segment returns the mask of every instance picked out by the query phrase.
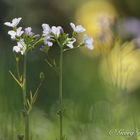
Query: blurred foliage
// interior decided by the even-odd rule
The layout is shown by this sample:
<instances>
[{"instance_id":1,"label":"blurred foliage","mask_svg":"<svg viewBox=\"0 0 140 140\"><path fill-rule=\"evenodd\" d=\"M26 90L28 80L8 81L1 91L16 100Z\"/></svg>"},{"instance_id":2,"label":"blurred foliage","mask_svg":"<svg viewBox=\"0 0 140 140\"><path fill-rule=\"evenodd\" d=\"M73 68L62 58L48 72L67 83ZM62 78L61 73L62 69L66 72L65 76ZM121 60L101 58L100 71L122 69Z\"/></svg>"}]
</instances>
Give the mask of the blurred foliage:
<instances>
[{"instance_id":1,"label":"blurred foliage","mask_svg":"<svg viewBox=\"0 0 140 140\"><path fill-rule=\"evenodd\" d=\"M140 82L139 72L140 70L140 65L139 61L140 57L140 50L135 48L134 42L127 42L124 44L119 43L119 41L117 41L115 42L115 46L113 49L110 53L110 54L105 57L107 58L104 58L102 63L101 65L101 69L102 77L109 87L110 88L113 86L119 90L121 90L127 92L131 91L131 92L136 89Z\"/></svg>"}]
</instances>

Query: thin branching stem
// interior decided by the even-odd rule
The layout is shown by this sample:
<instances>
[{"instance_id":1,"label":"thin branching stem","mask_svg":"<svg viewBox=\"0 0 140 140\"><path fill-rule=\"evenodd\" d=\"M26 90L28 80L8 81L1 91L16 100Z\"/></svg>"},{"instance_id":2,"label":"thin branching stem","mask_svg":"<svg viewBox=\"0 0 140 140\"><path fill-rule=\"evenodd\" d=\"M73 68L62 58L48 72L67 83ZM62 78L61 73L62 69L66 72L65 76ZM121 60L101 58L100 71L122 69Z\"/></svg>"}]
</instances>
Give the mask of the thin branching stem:
<instances>
[{"instance_id":1,"label":"thin branching stem","mask_svg":"<svg viewBox=\"0 0 140 140\"><path fill-rule=\"evenodd\" d=\"M63 49L63 45L61 45L61 43L57 40L59 39L56 39L58 44L60 48L60 52L59 63L59 101L60 107L59 116L60 130L60 140L63 140L63 52L64 54Z\"/></svg>"},{"instance_id":2,"label":"thin branching stem","mask_svg":"<svg viewBox=\"0 0 140 140\"><path fill-rule=\"evenodd\" d=\"M23 85L22 89L23 93L23 104L25 107L26 101L26 72L27 58L27 54L25 52L24 56L23 69Z\"/></svg>"},{"instance_id":3,"label":"thin branching stem","mask_svg":"<svg viewBox=\"0 0 140 140\"><path fill-rule=\"evenodd\" d=\"M26 109L26 98L27 94L26 85L27 84L26 81L26 76L27 66L26 68L27 64L27 55L25 52L24 56L23 71L23 85L22 89L23 93L23 98L24 112L25 126L25 140L30 140L30 136L29 131L30 131L29 126L29 114L27 110Z\"/></svg>"},{"instance_id":4,"label":"thin branching stem","mask_svg":"<svg viewBox=\"0 0 140 140\"><path fill-rule=\"evenodd\" d=\"M16 67L18 79L21 83L20 71L19 68L19 58L17 56L16 61Z\"/></svg>"},{"instance_id":5,"label":"thin branching stem","mask_svg":"<svg viewBox=\"0 0 140 140\"><path fill-rule=\"evenodd\" d=\"M57 38L57 37L55 38L57 43L60 48L59 64L59 72L58 70L59 78L59 113L58 111L59 119L59 133L60 131L59 136L60 134L59 139L59 140L63 140L64 136L63 138L63 111L64 113L63 106L63 52L64 54L63 46L59 41ZM52 68L54 68L54 69L57 73L57 70L53 67L56 65L51 64L46 58L45 62Z\"/></svg>"}]
</instances>

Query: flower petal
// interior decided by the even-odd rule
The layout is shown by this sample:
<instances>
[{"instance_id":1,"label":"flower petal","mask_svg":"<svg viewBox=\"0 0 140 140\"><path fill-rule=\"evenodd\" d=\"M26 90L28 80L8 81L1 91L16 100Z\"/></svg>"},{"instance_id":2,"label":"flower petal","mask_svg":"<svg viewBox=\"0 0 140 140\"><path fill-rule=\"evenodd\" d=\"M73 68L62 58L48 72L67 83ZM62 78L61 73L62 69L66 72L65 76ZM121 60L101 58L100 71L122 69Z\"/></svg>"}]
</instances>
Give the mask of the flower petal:
<instances>
[{"instance_id":1,"label":"flower petal","mask_svg":"<svg viewBox=\"0 0 140 140\"><path fill-rule=\"evenodd\" d=\"M51 31L50 26L47 24L42 24L43 32L43 36L49 35Z\"/></svg>"},{"instance_id":2,"label":"flower petal","mask_svg":"<svg viewBox=\"0 0 140 140\"><path fill-rule=\"evenodd\" d=\"M69 40L67 46L72 49L73 47L74 49L73 43L77 41L76 40L75 38L71 38L73 39Z\"/></svg>"},{"instance_id":3,"label":"flower petal","mask_svg":"<svg viewBox=\"0 0 140 140\"><path fill-rule=\"evenodd\" d=\"M13 48L13 52L19 53L20 51L20 47L18 46L14 46Z\"/></svg>"},{"instance_id":4,"label":"flower petal","mask_svg":"<svg viewBox=\"0 0 140 140\"><path fill-rule=\"evenodd\" d=\"M10 38L15 40L16 38L16 32L12 30L8 31L8 34L12 37Z\"/></svg>"},{"instance_id":5,"label":"flower petal","mask_svg":"<svg viewBox=\"0 0 140 140\"><path fill-rule=\"evenodd\" d=\"M4 25L11 27L14 26L9 22L5 22Z\"/></svg>"},{"instance_id":6,"label":"flower petal","mask_svg":"<svg viewBox=\"0 0 140 140\"><path fill-rule=\"evenodd\" d=\"M22 18L21 17L19 18L14 18L12 21L13 28L14 27L16 27L19 23Z\"/></svg>"},{"instance_id":7,"label":"flower petal","mask_svg":"<svg viewBox=\"0 0 140 140\"><path fill-rule=\"evenodd\" d=\"M76 27L74 23L70 23L71 28L72 26L73 31L77 33L81 33L85 31L86 31L84 27L81 25L77 25Z\"/></svg>"},{"instance_id":8,"label":"flower petal","mask_svg":"<svg viewBox=\"0 0 140 140\"><path fill-rule=\"evenodd\" d=\"M16 36L19 37L25 32L23 30L22 32L22 27L19 27L16 32Z\"/></svg>"},{"instance_id":9,"label":"flower petal","mask_svg":"<svg viewBox=\"0 0 140 140\"><path fill-rule=\"evenodd\" d=\"M85 45L88 49L93 50L94 49L93 42L93 38L90 37L86 35L84 35L84 41Z\"/></svg>"},{"instance_id":10,"label":"flower petal","mask_svg":"<svg viewBox=\"0 0 140 140\"><path fill-rule=\"evenodd\" d=\"M32 28L30 27L28 27L23 30L25 30L25 34L28 36L33 36L35 34L32 32Z\"/></svg>"},{"instance_id":11,"label":"flower petal","mask_svg":"<svg viewBox=\"0 0 140 140\"><path fill-rule=\"evenodd\" d=\"M75 31L76 26L75 25L75 24L71 22L70 24L71 28Z\"/></svg>"}]
</instances>

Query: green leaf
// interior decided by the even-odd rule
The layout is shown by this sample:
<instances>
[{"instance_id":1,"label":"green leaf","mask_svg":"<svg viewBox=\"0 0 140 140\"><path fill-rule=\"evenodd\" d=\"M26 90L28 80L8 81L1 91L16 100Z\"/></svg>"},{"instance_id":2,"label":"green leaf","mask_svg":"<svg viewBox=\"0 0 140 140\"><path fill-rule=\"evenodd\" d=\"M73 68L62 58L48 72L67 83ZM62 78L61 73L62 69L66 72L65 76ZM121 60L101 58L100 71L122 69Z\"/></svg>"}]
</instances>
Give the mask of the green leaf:
<instances>
[{"instance_id":1,"label":"green leaf","mask_svg":"<svg viewBox=\"0 0 140 140\"><path fill-rule=\"evenodd\" d=\"M68 37L68 34L63 33L60 38L59 40L60 44L63 44L64 45Z\"/></svg>"},{"instance_id":2,"label":"green leaf","mask_svg":"<svg viewBox=\"0 0 140 140\"><path fill-rule=\"evenodd\" d=\"M29 112L32 108L32 105L28 99L26 100L27 104L27 109Z\"/></svg>"},{"instance_id":3,"label":"green leaf","mask_svg":"<svg viewBox=\"0 0 140 140\"><path fill-rule=\"evenodd\" d=\"M33 95L31 90L30 93L30 97L31 105L33 100Z\"/></svg>"},{"instance_id":4,"label":"green leaf","mask_svg":"<svg viewBox=\"0 0 140 140\"><path fill-rule=\"evenodd\" d=\"M21 88L22 86L22 84L20 82L10 70L9 72L13 78L18 84Z\"/></svg>"},{"instance_id":5,"label":"green leaf","mask_svg":"<svg viewBox=\"0 0 140 140\"><path fill-rule=\"evenodd\" d=\"M53 67L53 63L52 65L51 62L50 63L48 59L45 59L45 62L51 67Z\"/></svg>"}]
</instances>

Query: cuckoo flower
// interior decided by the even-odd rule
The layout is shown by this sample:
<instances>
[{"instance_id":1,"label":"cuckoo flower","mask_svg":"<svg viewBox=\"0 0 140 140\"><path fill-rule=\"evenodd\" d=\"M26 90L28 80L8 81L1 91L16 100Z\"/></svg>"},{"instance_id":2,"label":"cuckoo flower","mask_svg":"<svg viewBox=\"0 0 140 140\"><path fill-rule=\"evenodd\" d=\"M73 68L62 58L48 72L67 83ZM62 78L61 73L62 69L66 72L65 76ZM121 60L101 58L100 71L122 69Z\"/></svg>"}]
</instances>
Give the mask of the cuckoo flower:
<instances>
[{"instance_id":1,"label":"cuckoo flower","mask_svg":"<svg viewBox=\"0 0 140 140\"><path fill-rule=\"evenodd\" d=\"M87 48L91 49L95 48L93 46L93 39L89 37L86 34L84 37L84 43L83 42L79 44L79 45L75 47L74 44L76 42L76 38L75 38L78 33L81 33L86 31L84 27L81 25L75 25L74 23L70 23L70 25L73 30L72 36L64 32L61 26L53 26L51 27L47 24L43 23L42 26L43 30L41 36L37 35L32 32L32 28L30 27L25 28L23 32L22 27L17 27L17 26L22 18L16 18L11 21L13 22L4 22L5 25L14 28L7 33L11 36L11 39L15 40L17 44L13 48L13 52L23 55L23 68L22 73L24 74L19 74L21 73L18 65L18 60L17 63L17 70L18 74L17 78L12 73L12 75L21 88L22 89L23 97L23 107L24 111L23 118L24 116L25 129L24 136L26 140L30 140L30 123L29 118L30 112L35 101L36 97L38 94L38 90L40 87L40 83L38 88L37 89L37 93L35 90L35 93L30 92L30 96L28 99L27 93L28 89L26 88L27 82L27 67L26 69L28 54L29 50L35 49L36 47L43 46L41 49L43 52L48 53L49 49L55 44L59 47L59 59L58 64L57 66L57 61L53 61L52 65L51 63L47 61L49 65L55 69L58 72L59 76L59 97L60 101L58 114L59 116L60 128L60 140L62 140L64 136L63 133L63 120L64 114L63 116L64 111L63 102L63 81L62 83L63 77L63 58L64 52L72 49L82 47L83 43ZM19 57L18 54L17 57Z\"/></svg>"},{"instance_id":2,"label":"cuckoo flower","mask_svg":"<svg viewBox=\"0 0 140 140\"><path fill-rule=\"evenodd\" d=\"M21 36L24 32L23 30L22 32L22 27L20 27L15 30L17 31L12 30L8 31L8 33L11 37L11 39L15 40L17 36L18 37L22 37Z\"/></svg>"},{"instance_id":3,"label":"cuckoo flower","mask_svg":"<svg viewBox=\"0 0 140 140\"><path fill-rule=\"evenodd\" d=\"M77 27L74 23L70 23L70 25L74 32L79 33L85 32L86 31L84 27L81 25L77 25Z\"/></svg>"},{"instance_id":4,"label":"cuckoo flower","mask_svg":"<svg viewBox=\"0 0 140 140\"><path fill-rule=\"evenodd\" d=\"M61 26L55 27L57 26L52 26L51 28L51 32L58 38L63 31L62 27Z\"/></svg>"},{"instance_id":5,"label":"cuckoo flower","mask_svg":"<svg viewBox=\"0 0 140 140\"><path fill-rule=\"evenodd\" d=\"M44 40L44 44L50 47L54 44L51 42L51 37L49 36L45 36Z\"/></svg>"},{"instance_id":6,"label":"cuckoo flower","mask_svg":"<svg viewBox=\"0 0 140 140\"><path fill-rule=\"evenodd\" d=\"M43 36L45 36L50 35L51 29L49 25L47 24L42 24L43 32Z\"/></svg>"},{"instance_id":7,"label":"cuckoo flower","mask_svg":"<svg viewBox=\"0 0 140 140\"><path fill-rule=\"evenodd\" d=\"M30 36L30 37L34 35L33 31L32 33L32 28L30 27L28 27L23 30L25 30L25 34L28 36Z\"/></svg>"},{"instance_id":8,"label":"cuckoo flower","mask_svg":"<svg viewBox=\"0 0 140 140\"><path fill-rule=\"evenodd\" d=\"M15 46L13 47L13 51L17 53L21 53L21 55L25 55L24 54L26 50L26 45L23 39L21 39L18 43L17 41L17 46Z\"/></svg>"},{"instance_id":9,"label":"cuckoo flower","mask_svg":"<svg viewBox=\"0 0 140 140\"><path fill-rule=\"evenodd\" d=\"M17 27L17 26L21 20L23 18L19 17L21 18L15 18L11 21L13 22L5 22L4 25L14 28Z\"/></svg>"},{"instance_id":10,"label":"cuckoo flower","mask_svg":"<svg viewBox=\"0 0 140 140\"><path fill-rule=\"evenodd\" d=\"M37 89L34 93L32 92L30 92L30 96L29 98L26 96L28 91L26 87L27 87L27 64L28 52L38 46L42 43L43 43L44 38L48 46L52 46L52 44L53 43L49 42L50 38L50 30L49 26L46 25L48 24L44 24L42 25L43 29L43 34L41 37L38 35L34 35L34 33L32 33L32 28L30 27L25 28L25 31L22 30L22 27L17 27L21 19L22 18L14 18L11 23L9 22L7 22L3 23L7 26L12 27L12 30L8 31L8 33L11 37L11 39L15 40L16 44L17 45L13 46L13 52L23 55L22 64L23 64L22 68L23 68L22 72L20 72L19 63L21 59L18 58L21 56L17 55L16 56L16 60L17 76L15 75L10 71L10 73L14 79L18 84L20 87L22 91L22 101L24 113L22 113L23 115L25 127L24 125L24 129L25 128L23 133L26 140L30 140L30 118L29 120L30 113L35 102L36 98L38 95L38 90L40 87L42 83L42 79ZM49 37L46 36L49 35Z\"/></svg>"},{"instance_id":11,"label":"cuckoo flower","mask_svg":"<svg viewBox=\"0 0 140 140\"><path fill-rule=\"evenodd\" d=\"M84 43L87 48L91 50L95 49L94 48L93 43L93 38L90 37L86 35L84 35L84 36L83 40L84 38Z\"/></svg>"}]
</instances>

